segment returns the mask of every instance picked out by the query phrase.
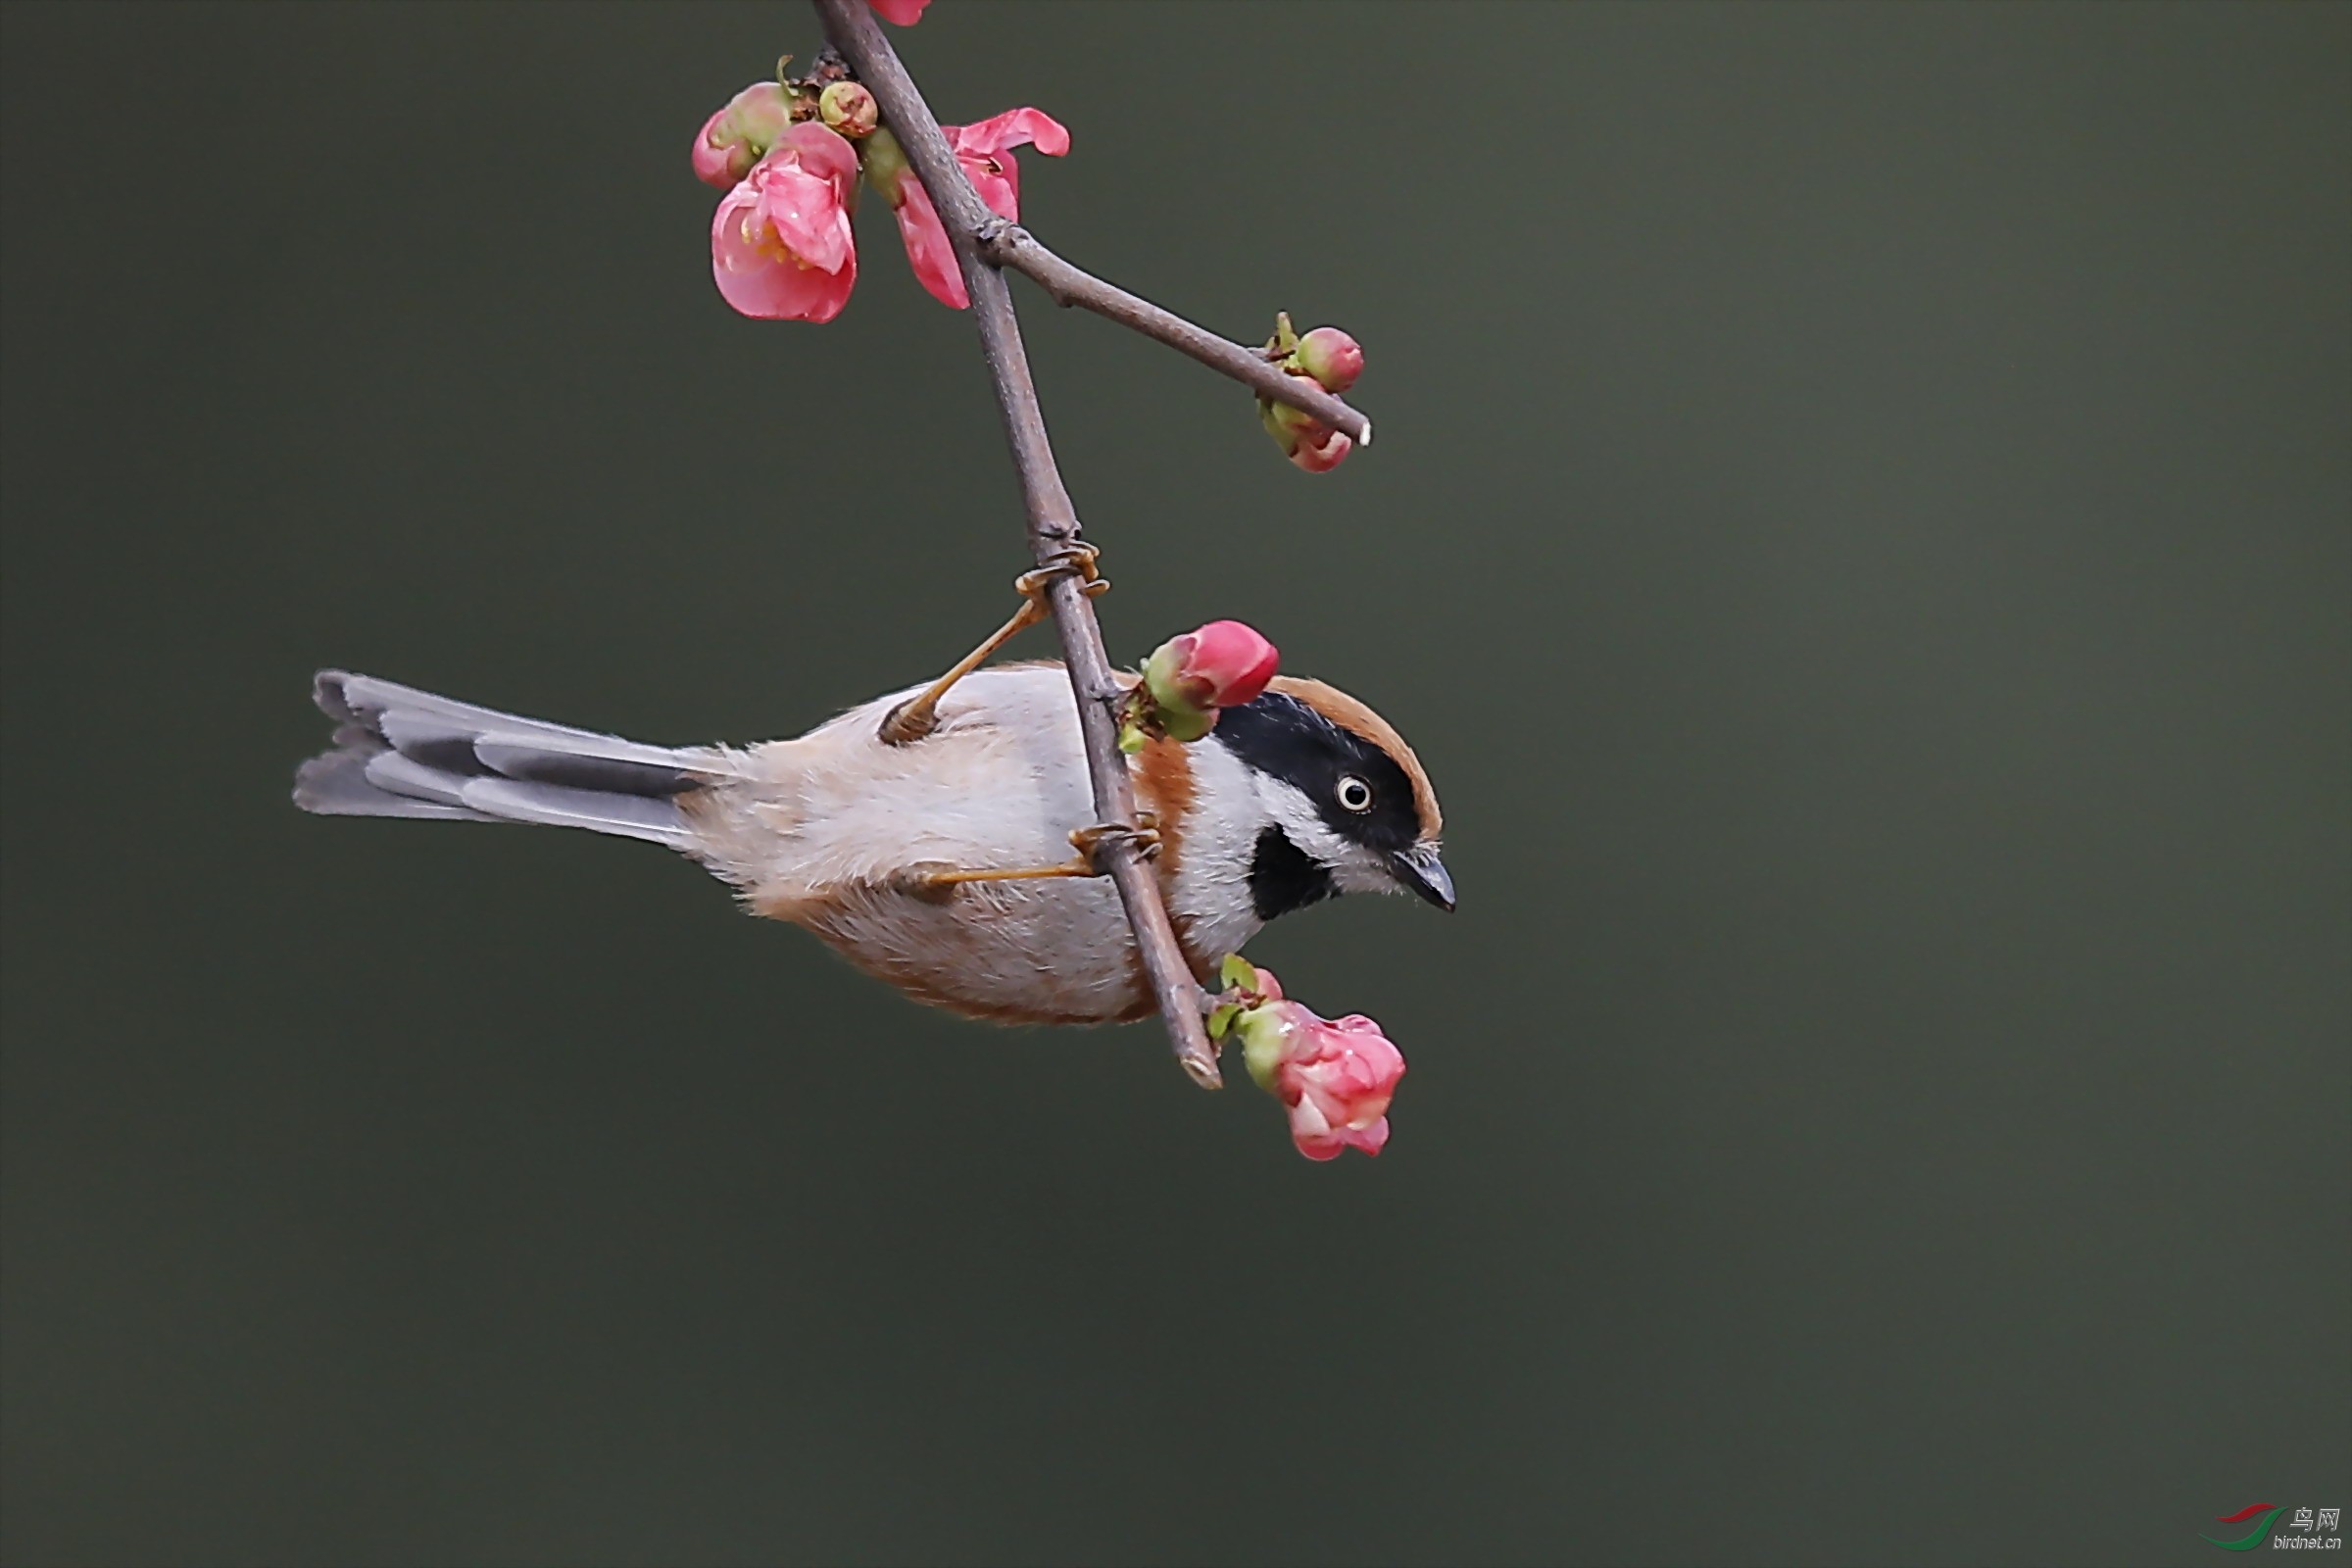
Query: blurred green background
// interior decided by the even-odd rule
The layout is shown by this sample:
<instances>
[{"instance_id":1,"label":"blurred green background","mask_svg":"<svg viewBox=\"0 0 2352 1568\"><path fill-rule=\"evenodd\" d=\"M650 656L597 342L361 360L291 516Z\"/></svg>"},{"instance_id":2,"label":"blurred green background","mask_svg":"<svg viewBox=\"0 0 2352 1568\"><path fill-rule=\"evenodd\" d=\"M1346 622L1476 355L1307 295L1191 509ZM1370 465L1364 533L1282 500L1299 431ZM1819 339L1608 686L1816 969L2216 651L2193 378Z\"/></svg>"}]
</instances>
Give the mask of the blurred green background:
<instances>
[{"instance_id":1,"label":"blurred green background","mask_svg":"<svg viewBox=\"0 0 2352 1568\"><path fill-rule=\"evenodd\" d=\"M1414 740L1445 795L1461 913L1380 900L1309 911L1252 948L1322 1010L1377 1015L1413 1060L1385 1157L1310 1166L1264 1096L1189 1089L1155 1030L1004 1033L918 1010L655 850L564 834L303 818L285 801L291 765L323 740L307 679L328 662L655 741L780 736L944 664L1007 610L1020 510L969 324L918 291L877 202L854 307L826 329L739 320L714 296L688 138L729 92L818 37L802 7L33 7L3 12L5 207L5 1556L27 1563L2203 1561L2216 1514L2352 1501L2352 11L2344 7L997 6L945 0L900 42L945 119L1036 103L1072 127L1071 157L1024 161L1025 219L1068 257L1239 338L1282 309L1357 333L1380 444L1322 480L1284 466L1240 390L1161 349L1018 289L1062 464L1118 590L1102 607L1115 653L1231 614L1377 705Z\"/></svg>"}]
</instances>

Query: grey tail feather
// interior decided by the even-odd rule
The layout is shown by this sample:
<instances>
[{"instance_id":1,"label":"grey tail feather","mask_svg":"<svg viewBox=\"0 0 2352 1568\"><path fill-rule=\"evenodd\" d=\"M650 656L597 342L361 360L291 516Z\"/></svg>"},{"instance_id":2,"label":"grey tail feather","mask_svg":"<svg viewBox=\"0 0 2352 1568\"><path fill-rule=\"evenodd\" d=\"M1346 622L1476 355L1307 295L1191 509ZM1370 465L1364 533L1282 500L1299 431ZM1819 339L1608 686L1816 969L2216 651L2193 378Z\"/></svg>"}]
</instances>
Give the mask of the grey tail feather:
<instances>
[{"instance_id":1,"label":"grey tail feather","mask_svg":"<svg viewBox=\"0 0 2352 1568\"><path fill-rule=\"evenodd\" d=\"M313 694L318 707L337 723L334 748L303 763L296 773L294 802L313 813L574 826L686 849L692 836L677 798L735 771L734 757L719 748L662 748L499 712L377 679L331 670L317 675Z\"/></svg>"}]
</instances>

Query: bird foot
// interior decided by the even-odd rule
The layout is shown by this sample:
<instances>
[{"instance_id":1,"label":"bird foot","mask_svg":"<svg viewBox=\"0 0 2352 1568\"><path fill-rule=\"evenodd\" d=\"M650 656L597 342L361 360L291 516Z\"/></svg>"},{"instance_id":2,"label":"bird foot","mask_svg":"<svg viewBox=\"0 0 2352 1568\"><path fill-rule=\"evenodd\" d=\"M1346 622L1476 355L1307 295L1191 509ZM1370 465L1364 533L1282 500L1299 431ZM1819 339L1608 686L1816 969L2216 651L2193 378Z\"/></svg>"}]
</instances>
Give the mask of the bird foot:
<instances>
[{"instance_id":1,"label":"bird foot","mask_svg":"<svg viewBox=\"0 0 2352 1568\"><path fill-rule=\"evenodd\" d=\"M937 727L937 705L955 685L1024 629L1048 617L1050 611L1047 594L1054 579L1067 574L1081 578L1083 592L1091 598L1107 591L1110 585L1098 571L1099 551L1089 544L1073 543L1057 549L1043 564L1014 579L1014 587L1024 600L1019 610L1002 626L923 692L891 710L882 722L878 735L886 745L905 745L927 736Z\"/></svg>"},{"instance_id":2,"label":"bird foot","mask_svg":"<svg viewBox=\"0 0 2352 1568\"><path fill-rule=\"evenodd\" d=\"M901 871L890 883L892 889L929 900L942 900L962 884L1096 877L1109 874L1099 858L1102 846L1120 840L1133 843L1146 860L1157 856L1161 840L1155 823L1147 812L1136 826L1100 824L1071 831L1069 839L1077 855L1072 861L1053 865L1010 869L960 869L938 862L922 862Z\"/></svg>"}]
</instances>

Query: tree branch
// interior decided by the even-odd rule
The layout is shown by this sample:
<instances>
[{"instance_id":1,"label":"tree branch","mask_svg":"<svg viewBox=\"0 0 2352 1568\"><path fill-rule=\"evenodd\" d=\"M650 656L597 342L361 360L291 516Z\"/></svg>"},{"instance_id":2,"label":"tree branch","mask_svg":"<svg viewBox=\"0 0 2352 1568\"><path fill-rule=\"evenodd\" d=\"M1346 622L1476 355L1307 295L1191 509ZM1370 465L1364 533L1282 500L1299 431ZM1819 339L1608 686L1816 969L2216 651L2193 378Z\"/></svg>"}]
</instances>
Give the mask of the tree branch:
<instances>
[{"instance_id":1,"label":"tree branch","mask_svg":"<svg viewBox=\"0 0 2352 1568\"><path fill-rule=\"evenodd\" d=\"M1074 507L1054 463L1007 283L982 252L978 236L993 216L965 178L938 122L863 0L813 0L829 38L873 95L939 213L958 258L1025 500L1032 554L1041 566L1062 564L1082 541ZM1111 828L1095 847L1094 858L1114 881L1180 1064L1202 1087L1220 1087L1221 1074L1203 1024L1205 999L1180 948L1140 837L1133 790L1125 759L1117 747L1115 710L1125 695L1113 672L1093 609L1078 576L1065 570L1053 578L1047 591L1076 701L1097 823Z\"/></svg>"},{"instance_id":2,"label":"tree branch","mask_svg":"<svg viewBox=\"0 0 2352 1568\"><path fill-rule=\"evenodd\" d=\"M1074 266L1036 240L1027 230L988 213L977 236L983 256L999 267L1010 267L1036 281L1059 306L1080 306L1170 346L1273 400L1289 404L1348 435L1360 448L1371 445L1372 421L1310 378L1288 373L1258 351L1230 341Z\"/></svg>"}]
</instances>

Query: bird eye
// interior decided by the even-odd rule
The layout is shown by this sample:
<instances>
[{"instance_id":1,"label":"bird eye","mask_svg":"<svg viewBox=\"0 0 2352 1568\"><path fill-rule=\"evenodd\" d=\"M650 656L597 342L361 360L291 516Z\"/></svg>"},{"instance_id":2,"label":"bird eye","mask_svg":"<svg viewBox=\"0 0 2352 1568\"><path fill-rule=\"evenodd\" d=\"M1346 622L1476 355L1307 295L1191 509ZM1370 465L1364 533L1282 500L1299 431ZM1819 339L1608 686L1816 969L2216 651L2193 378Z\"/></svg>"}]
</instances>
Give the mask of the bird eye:
<instances>
[{"instance_id":1,"label":"bird eye","mask_svg":"<svg viewBox=\"0 0 2352 1568\"><path fill-rule=\"evenodd\" d=\"M1336 794L1339 804L1349 812L1364 812L1372 807L1373 795L1370 786L1360 778L1350 775L1342 778L1339 782Z\"/></svg>"}]
</instances>

